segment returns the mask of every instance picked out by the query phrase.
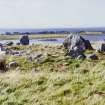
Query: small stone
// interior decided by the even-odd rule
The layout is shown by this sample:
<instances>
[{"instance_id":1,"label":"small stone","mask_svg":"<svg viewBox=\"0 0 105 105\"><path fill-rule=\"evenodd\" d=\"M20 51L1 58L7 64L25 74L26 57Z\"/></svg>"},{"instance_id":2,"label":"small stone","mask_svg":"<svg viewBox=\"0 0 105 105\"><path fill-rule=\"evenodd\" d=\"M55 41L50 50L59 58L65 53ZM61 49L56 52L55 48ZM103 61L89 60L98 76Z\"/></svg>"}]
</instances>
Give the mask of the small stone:
<instances>
[{"instance_id":1,"label":"small stone","mask_svg":"<svg viewBox=\"0 0 105 105\"><path fill-rule=\"evenodd\" d=\"M18 63L14 61L13 61L9 63L9 68L14 68L18 67Z\"/></svg>"},{"instance_id":2,"label":"small stone","mask_svg":"<svg viewBox=\"0 0 105 105\"><path fill-rule=\"evenodd\" d=\"M94 60L98 60L98 56L95 54L90 54L86 55L86 58L89 59Z\"/></svg>"},{"instance_id":3,"label":"small stone","mask_svg":"<svg viewBox=\"0 0 105 105\"><path fill-rule=\"evenodd\" d=\"M21 52L17 51L13 51L12 54L13 55L17 56L21 56Z\"/></svg>"},{"instance_id":4,"label":"small stone","mask_svg":"<svg viewBox=\"0 0 105 105\"><path fill-rule=\"evenodd\" d=\"M7 54L11 54L9 55L13 54L12 50L8 48L5 49L6 53Z\"/></svg>"},{"instance_id":5,"label":"small stone","mask_svg":"<svg viewBox=\"0 0 105 105\"><path fill-rule=\"evenodd\" d=\"M78 60L83 59L87 58L86 57L83 53L81 56L80 54L77 58Z\"/></svg>"},{"instance_id":6,"label":"small stone","mask_svg":"<svg viewBox=\"0 0 105 105\"><path fill-rule=\"evenodd\" d=\"M16 42L16 45L20 45L19 41L17 44Z\"/></svg>"},{"instance_id":7,"label":"small stone","mask_svg":"<svg viewBox=\"0 0 105 105\"><path fill-rule=\"evenodd\" d=\"M4 44L4 45L11 46L14 44L12 41L9 41Z\"/></svg>"}]
</instances>

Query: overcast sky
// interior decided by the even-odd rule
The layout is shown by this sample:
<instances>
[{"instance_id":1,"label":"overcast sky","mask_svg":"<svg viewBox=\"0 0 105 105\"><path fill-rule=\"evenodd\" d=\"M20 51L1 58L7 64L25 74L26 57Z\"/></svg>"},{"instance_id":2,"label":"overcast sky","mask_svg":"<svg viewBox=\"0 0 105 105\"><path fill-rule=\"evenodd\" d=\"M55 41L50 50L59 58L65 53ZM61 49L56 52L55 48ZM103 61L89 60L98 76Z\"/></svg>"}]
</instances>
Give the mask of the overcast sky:
<instances>
[{"instance_id":1,"label":"overcast sky","mask_svg":"<svg viewBox=\"0 0 105 105\"><path fill-rule=\"evenodd\" d=\"M0 0L0 28L44 28L61 27L96 27L105 26L105 0Z\"/></svg>"}]
</instances>

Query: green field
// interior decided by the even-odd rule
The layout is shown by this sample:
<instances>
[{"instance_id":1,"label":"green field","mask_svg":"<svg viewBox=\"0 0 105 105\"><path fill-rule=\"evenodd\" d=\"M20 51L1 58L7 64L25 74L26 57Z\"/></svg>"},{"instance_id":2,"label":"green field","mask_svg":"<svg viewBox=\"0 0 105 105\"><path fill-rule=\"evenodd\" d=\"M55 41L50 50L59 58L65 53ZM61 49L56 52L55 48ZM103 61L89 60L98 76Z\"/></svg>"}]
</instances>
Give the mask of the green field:
<instances>
[{"instance_id":1,"label":"green field","mask_svg":"<svg viewBox=\"0 0 105 105\"><path fill-rule=\"evenodd\" d=\"M31 51L30 53L32 54L37 53L41 53L45 54L45 56L42 61L42 62L33 61L33 62L28 61L25 57L21 57L7 56L7 63L14 60L18 62L19 63L19 67L17 68L11 69L5 73L1 73L0 76L0 105L104 105L105 101L105 54L96 54L99 56L99 60L93 61L95 60L75 60L71 59L67 56L65 56L65 51L62 45L52 45L54 46L48 45L49 46L43 45L34 45L32 46L16 46L10 47L11 49L18 50L26 50L27 52L27 49ZM94 51L87 51L85 53L91 53ZM32 70L35 69L34 71Z\"/></svg>"},{"instance_id":2,"label":"green field","mask_svg":"<svg viewBox=\"0 0 105 105\"><path fill-rule=\"evenodd\" d=\"M36 35L29 35L29 38L32 39L36 39L49 38L63 38L68 34L40 34ZM15 40L20 38L20 35L0 35L0 40Z\"/></svg>"},{"instance_id":3,"label":"green field","mask_svg":"<svg viewBox=\"0 0 105 105\"><path fill-rule=\"evenodd\" d=\"M34 34L36 35L33 34L28 36L30 37L28 38L33 39L37 39L50 38L63 38L69 34ZM0 40L14 40L19 39L21 35L0 35ZM79 34L82 35L102 35L102 33L95 32L93 33L94 32L86 33L82 32L82 33Z\"/></svg>"}]
</instances>

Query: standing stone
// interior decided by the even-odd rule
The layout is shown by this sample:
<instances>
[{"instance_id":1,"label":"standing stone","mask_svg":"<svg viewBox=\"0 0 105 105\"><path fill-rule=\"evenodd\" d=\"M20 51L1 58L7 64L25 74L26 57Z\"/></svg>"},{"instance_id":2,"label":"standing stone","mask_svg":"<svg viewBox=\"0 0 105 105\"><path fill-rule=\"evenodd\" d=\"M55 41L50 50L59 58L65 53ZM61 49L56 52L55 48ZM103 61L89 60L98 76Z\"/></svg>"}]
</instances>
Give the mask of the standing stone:
<instances>
[{"instance_id":1,"label":"standing stone","mask_svg":"<svg viewBox=\"0 0 105 105\"><path fill-rule=\"evenodd\" d=\"M20 39L20 44L23 45L29 45L29 39L28 35L23 35Z\"/></svg>"},{"instance_id":2,"label":"standing stone","mask_svg":"<svg viewBox=\"0 0 105 105\"><path fill-rule=\"evenodd\" d=\"M83 54L86 49L93 49L89 41L84 39L83 37L78 34L70 34L70 35L65 38L67 39L65 39L63 44L65 48L66 50L67 48L67 54L74 58L76 58L80 55L84 55Z\"/></svg>"}]
</instances>

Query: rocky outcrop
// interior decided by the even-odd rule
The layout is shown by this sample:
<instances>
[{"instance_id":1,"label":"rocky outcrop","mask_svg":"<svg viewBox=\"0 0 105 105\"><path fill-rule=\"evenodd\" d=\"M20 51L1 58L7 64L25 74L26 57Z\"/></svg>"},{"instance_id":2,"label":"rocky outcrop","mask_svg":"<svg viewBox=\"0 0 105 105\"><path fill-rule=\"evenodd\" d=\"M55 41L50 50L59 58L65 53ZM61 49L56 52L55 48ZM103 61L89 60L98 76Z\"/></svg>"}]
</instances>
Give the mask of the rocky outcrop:
<instances>
[{"instance_id":1,"label":"rocky outcrop","mask_svg":"<svg viewBox=\"0 0 105 105\"><path fill-rule=\"evenodd\" d=\"M23 45L29 45L29 39L28 35L25 35L21 36L20 40L20 44Z\"/></svg>"},{"instance_id":2,"label":"rocky outcrop","mask_svg":"<svg viewBox=\"0 0 105 105\"><path fill-rule=\"evenodd\" d=\"M83 55L84 51L88 49L90 50L91 49L92 50L93 49L89 41L84 39L83 37L78 34L71 34L69 35L68 35L64 41L63 46L64 44L65 49L67 49L67 54L71 56L72 58L76 58L81 55Z\"/></svg>"}]
</instances>

